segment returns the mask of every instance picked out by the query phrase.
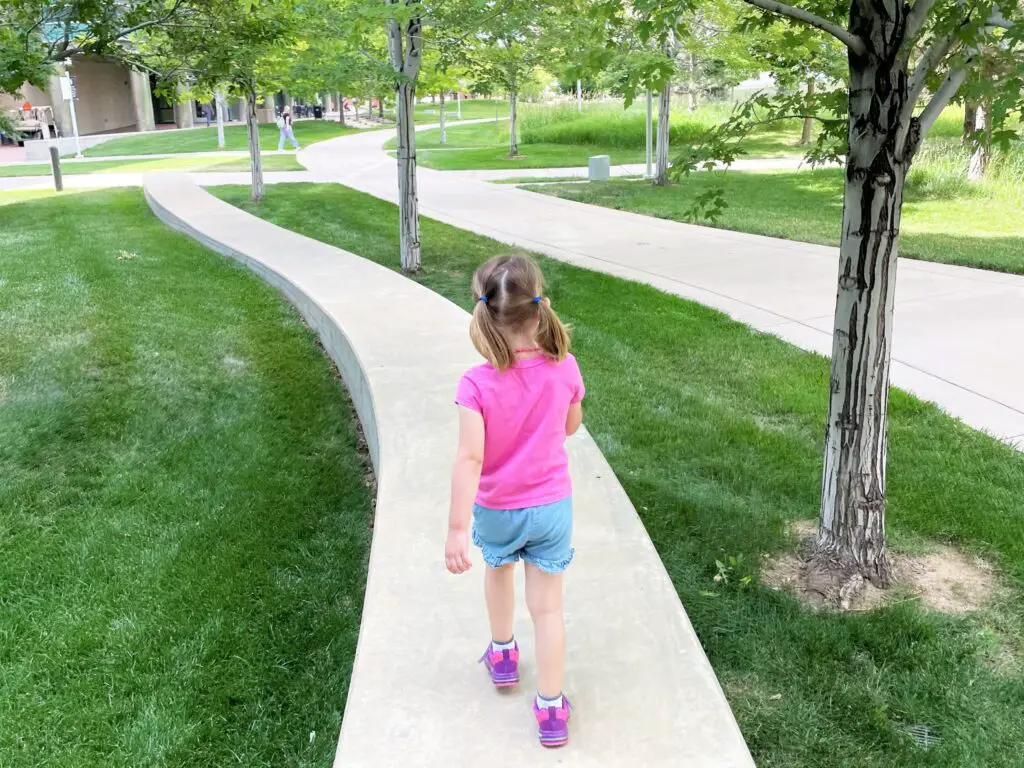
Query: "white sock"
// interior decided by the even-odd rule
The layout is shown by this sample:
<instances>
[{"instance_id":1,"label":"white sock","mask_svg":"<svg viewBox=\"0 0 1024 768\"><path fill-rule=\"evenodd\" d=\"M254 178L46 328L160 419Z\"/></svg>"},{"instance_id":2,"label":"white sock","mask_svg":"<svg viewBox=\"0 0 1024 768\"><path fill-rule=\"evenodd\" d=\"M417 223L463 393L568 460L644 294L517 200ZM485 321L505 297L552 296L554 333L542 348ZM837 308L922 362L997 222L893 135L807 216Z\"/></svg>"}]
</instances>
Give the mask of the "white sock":
<instances>
[{"instance_id":1,"label":"white sock","mask_svg":"<svg viewBox=\"0 0 1024 768\"><path fill-rule=\"evenodd\" d=\"M563 697L561 694L555 698L551 699L544 698L538 693L536 697L536 702L539 709L547 709L554 706L556 709L560 709L563 704Z\"/></svg>"},{"instance_id":2,"label":"white sock","mask_svg":"<svg viewBox=\"0 0 1024 768\"><path fill-rule=\"evenodd\" d=\"M492 640L492 647L495 651L512 650L515 646L515 641L514 636L511 640L506 643L499 643Z\"/></svg>"}]
</instances>

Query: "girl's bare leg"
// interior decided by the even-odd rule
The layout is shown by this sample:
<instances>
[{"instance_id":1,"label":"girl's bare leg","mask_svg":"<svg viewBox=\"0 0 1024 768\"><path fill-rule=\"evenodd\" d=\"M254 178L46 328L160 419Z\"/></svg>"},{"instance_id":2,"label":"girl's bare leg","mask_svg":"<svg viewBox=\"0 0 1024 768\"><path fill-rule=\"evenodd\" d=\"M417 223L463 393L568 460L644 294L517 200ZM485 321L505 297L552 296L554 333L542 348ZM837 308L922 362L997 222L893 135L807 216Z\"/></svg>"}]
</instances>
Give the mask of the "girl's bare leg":
<instances>
[{"instance_id":1,"label":"girl's bare leg","mask_svg":"<svg viewBox=\"0 0 1024 768\"><path fill-rule=\"evenodd\" d=\"M485 575L485 596L491 630L491 640L501 643L513 639L514 610L514 563L496 568L487 567Z\"/></svg>"},{"instance_id":2,"label":"girl's bare leg","mask_svg":"<svg viewBox=\"0 0 1024 768\"><path fill-rule=\"evenodd\" d=\"M536 639L536 656L538 672L538 693L545 698L557 698L562 692L564 674L565 634L563 610L563 574L549 574L527 562L526 567L526 600L535 627Z\"/></svg>"}]
</instances>

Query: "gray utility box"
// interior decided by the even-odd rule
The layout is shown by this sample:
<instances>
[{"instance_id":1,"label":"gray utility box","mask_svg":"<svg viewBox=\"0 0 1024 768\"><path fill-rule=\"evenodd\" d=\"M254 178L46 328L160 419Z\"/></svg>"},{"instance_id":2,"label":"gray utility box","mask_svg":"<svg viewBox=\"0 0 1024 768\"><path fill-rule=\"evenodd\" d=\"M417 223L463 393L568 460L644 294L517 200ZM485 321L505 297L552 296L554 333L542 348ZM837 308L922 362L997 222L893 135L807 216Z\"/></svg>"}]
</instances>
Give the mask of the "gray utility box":
<instances>
[{"instance_id":1,"label":"gray utility box","mask_svg":"<svg viewBox=\"0 0 1024 768\"><path fill-rule=\"evenodd\" d=\"M610 158L608 155L590 156L589 161L588 177L590 181L607 181L610 177Z\"/></svg>"}]
</instances>

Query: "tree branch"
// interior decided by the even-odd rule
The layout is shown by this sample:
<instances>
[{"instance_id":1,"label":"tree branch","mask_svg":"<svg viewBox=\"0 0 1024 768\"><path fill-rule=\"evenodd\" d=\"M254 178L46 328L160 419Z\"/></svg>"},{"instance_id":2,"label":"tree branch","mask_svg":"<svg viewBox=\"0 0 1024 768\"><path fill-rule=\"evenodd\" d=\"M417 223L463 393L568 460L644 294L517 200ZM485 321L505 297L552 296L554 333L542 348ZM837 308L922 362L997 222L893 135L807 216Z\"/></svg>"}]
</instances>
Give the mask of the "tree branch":
<instances>
[{"instance_id":1,"label":"tree branch","mask_svg":"<svg viewBox=\"0 0 1024 768\"><path fill-rule=\"evenodd\" d=\"M972 60L973 56L965 61L961 66L951 71L934 95L919 117L920 135L923 138L955 95L966 79L968 66Z\"/></svg>"},{"instance_id":2,"label":"tree branch","mask_svg":"<svg viewBox=\"0 0 1024 768\"><path fill-rule=\"evenodd\" d=\"M928 15L935 3L935 0L917 0L906 17L906 24L905 39L909 41L914 41L926 22Z\"/></svg>"},{"instance_id":3,"label":"tree branch","mask_svg":"<svg viewBox=\"0 0 1024 768\"><path fill-rule=\"evenodd\" d=\"M744 2L775 14L808 24L830 34L841 42L857 55L864 56L867 52L867 47L863 39L837 24L828 21L806 10L781 3L776 0L744 0Z\"/></svg>"},{"instance_id":4,"label":"tree branch","mask_svg":"<svg viewBox=\"0 0 1024 768\"><path fill-rule=\"evenodd\" d=\"M1003 16L1001 12L997 9L988 19L986 22L986 26L990 28L999 28L1009 30L1013 28L1014 24Z\"/></svg>"},{"instance_id":5,"label":"tree branch","mask_svg":"<svg viewBox=\"0 0 1024 768\"><path fill-rule=\"evenodd\" d=\"M956 40L956 36L951 34L942 38L935 40L922 56L909 81L907 103L903 111L913 114L917 101L924 90L928 77L946 57L952 48Z\"/></svg>"}]
</instances>

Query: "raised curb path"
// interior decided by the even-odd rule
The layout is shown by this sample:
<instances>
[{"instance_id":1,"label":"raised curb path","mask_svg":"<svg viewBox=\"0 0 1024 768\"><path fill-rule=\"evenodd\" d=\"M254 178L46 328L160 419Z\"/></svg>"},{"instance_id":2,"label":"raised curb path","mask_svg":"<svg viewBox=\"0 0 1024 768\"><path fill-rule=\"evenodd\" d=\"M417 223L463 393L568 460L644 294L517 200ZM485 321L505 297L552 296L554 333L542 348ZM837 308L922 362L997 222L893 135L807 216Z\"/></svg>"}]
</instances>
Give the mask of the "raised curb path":
<instances>
[{"instance_id":1,"label":"raised curb path","mask_svg":"<svg viewBox=\"0 0 1024 768\"><path fill-rule=\"evenodd\" d=\"M508 185L495 185L463 173L418 169L420 212L434 219L579 266L641 282L724 311L737 320L819 354L830 356L838 265L834 248L696 226L544 196ZM938 405L968 424L1024 449L1024 361L1019 342L1024 336L1024 277L902 258L897 283L892 383ZM298 153L299 162L319 175L394 203L398 197L395 161L381 148L388 135L378 133L347 136L318 143Z\"/></svg>"},{"instance_id":2,"label":"raised curb path","mask_svg":"<svg viewBox=\"0 0 1024 768\"><path fill-rule=\"evenodd\" d=\"M752 768L753 762L718 683L666 571L632 505L597 446L585 430L569 441L577 511L574 541L578 555L566 579L566 614L569 643L566 689L575 704L570 745L563 750L546 751L538 745L530 704L535 685L532 629L520 595L516 632L524 650L523 681L516 693L500 695L476 662L488 639L478 552L470 575L455 578L444 571L442 554L448 507L450 469L458 438L453 395L460 373L480 360L468 338L468 314L446 299L384 267L248 215L201 190L185 175L160 173L147 178L144 191L152 209L164 222L242 263L281 290L317 332L348 386L365 432L377 475L377 506L361 630L335 765L344 768L531 766L687 766L691 768Z\"/></svg>"}]
</instances>

